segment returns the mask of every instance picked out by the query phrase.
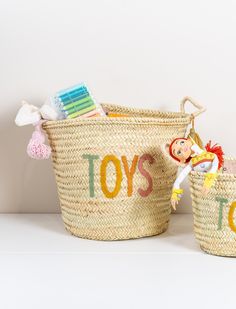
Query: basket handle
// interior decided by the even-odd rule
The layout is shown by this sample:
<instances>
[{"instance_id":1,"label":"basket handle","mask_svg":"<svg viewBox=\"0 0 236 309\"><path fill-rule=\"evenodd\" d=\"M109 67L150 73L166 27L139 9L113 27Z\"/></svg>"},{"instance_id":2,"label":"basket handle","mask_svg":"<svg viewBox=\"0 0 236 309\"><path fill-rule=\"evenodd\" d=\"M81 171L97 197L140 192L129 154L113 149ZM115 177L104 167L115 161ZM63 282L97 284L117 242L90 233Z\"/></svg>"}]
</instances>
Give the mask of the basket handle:
<instances>
[{"instance_id":1,"label":"basket handle","mask_svg":"<svg viewBox=\"0 0 236 309\"><path fill-rule=\"evenodd\" d=\"M187 96L183 98L180 103L180 109L181 113L185 113L185 105L188 100L193 106L197 108L197 111L193 113L192 114L192 115L194 118L198 116L207 110L206 109L206 108L202 106L191 98Z\"/></svg>"}]
</instances>

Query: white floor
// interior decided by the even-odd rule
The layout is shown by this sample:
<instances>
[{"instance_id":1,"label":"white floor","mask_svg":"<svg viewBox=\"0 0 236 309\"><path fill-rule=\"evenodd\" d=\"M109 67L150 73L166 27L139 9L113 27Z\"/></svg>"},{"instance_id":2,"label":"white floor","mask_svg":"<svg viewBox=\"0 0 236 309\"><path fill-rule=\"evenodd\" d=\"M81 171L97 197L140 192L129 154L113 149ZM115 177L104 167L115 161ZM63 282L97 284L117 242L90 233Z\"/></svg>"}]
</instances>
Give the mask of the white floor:
<instances>
[{"instance_id":1,"label":"white floor","mask_svg":"<svg viewBox=\"0 0 236 309\"><path fill-rule=\"evenodd\" d=\"M122 308L225 308L236 306L235 292L236 268L236 259L211 256L200 251L192 232L192 215L172 215L169 230L164 234L154 237L135 240L111 242L102 242L80 239L72 236L65 231L59 215L27 215L0 215L0 309L75 308L107 308L111 309Z\"/></svg>"}]
</instances>

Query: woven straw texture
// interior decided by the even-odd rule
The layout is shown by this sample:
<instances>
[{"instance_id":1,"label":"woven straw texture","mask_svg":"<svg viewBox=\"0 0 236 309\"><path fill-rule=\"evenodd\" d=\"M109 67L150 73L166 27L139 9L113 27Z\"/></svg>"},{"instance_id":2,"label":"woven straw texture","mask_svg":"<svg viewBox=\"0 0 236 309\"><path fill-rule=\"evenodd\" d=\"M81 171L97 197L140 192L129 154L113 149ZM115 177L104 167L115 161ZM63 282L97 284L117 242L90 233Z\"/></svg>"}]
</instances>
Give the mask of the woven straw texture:
<instances>
[{"instance_id":1,"label":"woven straw texture","mask_svg":"<svg viewBox=\"0 0 236 309\"><path fill-rule=\"evenodd\" d=\"M202 196L201 191L204 179L204 173L192 172L190 176L191 190L191 195L193 204L194 226L195 235L200 244L201 248L208 253L221 256L236 256L236 224L235 226L236 218L236 209L234 212L232 203L236 200L236 175L230 174L219 174L219 175L214 185L211 189L207 196ZM231 225L229 224L231 219Z\"/></svg>"},{"instance_id":2,"label":"woven straw texture","mask_svg":"<svg viewBox=\"0 0 236 309\"><path fill-rule=\"evenodd\" d=\"M47 121L43 126L47 133L52 151L52 159L55 173L63 219L66 229L74 235L84 238L103 240L112 240L136 238L160 234L167 229L171 209L170 204L171 187L176 176L177 168L163 153L162 146L169 142L177 136L181 137L185 135L187 127L190 122L190 115L183 113L156 112L149 110L141 110L113 105L103 104L105 109L115 113L121 113L130 115L130 117L114 118L105 117L88 119L77 118L72 120ZM126 171L130 172L133 163L133 177L128 184ZM112 156L115 161L110 162L107 156ZM93 163L87 159L93 155ZM102 188L109 192L104 195Z\"/></svg>"}]
</instances>

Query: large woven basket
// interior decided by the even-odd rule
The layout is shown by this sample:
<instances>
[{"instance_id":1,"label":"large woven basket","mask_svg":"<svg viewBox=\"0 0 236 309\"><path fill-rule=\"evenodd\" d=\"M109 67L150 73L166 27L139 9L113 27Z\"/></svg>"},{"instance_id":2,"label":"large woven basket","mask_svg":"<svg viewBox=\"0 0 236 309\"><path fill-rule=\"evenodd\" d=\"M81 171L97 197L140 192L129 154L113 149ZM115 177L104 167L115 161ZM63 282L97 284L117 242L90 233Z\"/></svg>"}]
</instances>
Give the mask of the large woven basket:
<instances>
[{"instance_id":1,"label":"large woven basket","mask_svg":"<svg viewBox=\"0 0 236 309\"><path fill-rule=\"evenodd\" d=\"M223 173L219 175L214 185L211 189L207 196L202 196L201 191L204 179L204 173L192 172L190 176L191 189L191 193L193 205L195 235L200 244L201 248L208 253L223 256L236 256L236 175L232 174Z\"/></svg>"},{"instance_id":2,"label":"large woven basket","mask_svg":"<svg viewBox=\"0 0 236 309\"><path fill-rule=\"evenodd\" d=\"M66 229L74 235L84 238L103 240L113 240L135 238L154 235L164 232L167 228L171 210L170 203L171 188L177 172L177 167L171 163L162 152L162 146L177 136L181 137L185 135L186 129L192 117L184 112L184 103L190 98L185 98L181 105L181 112L177 113L163 112L148 110L141 110L112 105L103 104L104 109L117 113L128 114L130 117L114 118L105 117L88 119L77 118L72 120L48 121L43 126L47 133L52 151L52 158L61 206L62 216ZM202 107L193 103L197 108ZM201 109L195 113L201 113Z\"/></svg>"}]
</instances>

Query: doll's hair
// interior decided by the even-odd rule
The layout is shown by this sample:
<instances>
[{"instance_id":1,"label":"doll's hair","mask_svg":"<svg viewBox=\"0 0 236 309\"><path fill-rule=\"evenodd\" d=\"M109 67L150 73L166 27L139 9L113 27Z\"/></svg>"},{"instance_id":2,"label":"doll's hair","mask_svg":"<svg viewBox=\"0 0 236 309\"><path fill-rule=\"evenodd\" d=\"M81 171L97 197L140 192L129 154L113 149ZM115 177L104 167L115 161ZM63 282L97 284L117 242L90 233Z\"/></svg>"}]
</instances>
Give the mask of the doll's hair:
<instances>
[{"instance_id":1,"label":"doll's hair","mask_svg":"<svg viewBox=\"0 0 236 309\"><path fill-rule=\"evenodd\" d=\"M175 160L179 162L181 162L173 153L172 147L174 143L178 140L187 140L187 138L175 138L171 143L169 147L169 153L171 157ZM186 159L185 163L187 163L191 160L191 156L188 156L190 157Z\"/></svg>"},{"instance_id":2,"label":"doll's hair","mask_svg":"<svg viewBox=\"0 0 236 309\"><path fill-rule=\"evenodd\" d=\"M206 151L209 152L214 153L217 157L219 162L218 165L218 169L219 169L223 166L224 160L224 153L221 146L217 144L213 145L212 147L211 142L210 140L205 147Z\"/></svg>"}]
</instances>

